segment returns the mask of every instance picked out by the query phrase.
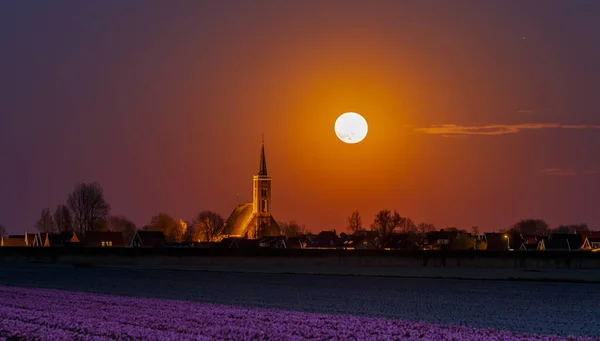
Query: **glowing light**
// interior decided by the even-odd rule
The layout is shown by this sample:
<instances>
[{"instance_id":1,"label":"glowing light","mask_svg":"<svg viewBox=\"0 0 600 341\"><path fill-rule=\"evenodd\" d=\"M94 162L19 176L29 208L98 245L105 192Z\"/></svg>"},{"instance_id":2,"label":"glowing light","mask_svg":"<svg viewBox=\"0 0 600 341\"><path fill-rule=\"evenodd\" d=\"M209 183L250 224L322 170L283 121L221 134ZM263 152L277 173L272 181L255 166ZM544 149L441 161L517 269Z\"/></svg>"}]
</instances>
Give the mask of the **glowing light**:
<instances>
[{"instance_id":1,"label":"glowing light","mask_svg":"<svg viewBox=\"0 0 600 341\"><path fill-rule=\"evenodd\" d=\"M366 137L368 130L368 125L366 120L362 116L357 113L351 112L347 112L338 117L335 123L334 129L337 136L340 140L346 143L353 144L357 143L361 141Z\"/></svg>"}]
</instances>

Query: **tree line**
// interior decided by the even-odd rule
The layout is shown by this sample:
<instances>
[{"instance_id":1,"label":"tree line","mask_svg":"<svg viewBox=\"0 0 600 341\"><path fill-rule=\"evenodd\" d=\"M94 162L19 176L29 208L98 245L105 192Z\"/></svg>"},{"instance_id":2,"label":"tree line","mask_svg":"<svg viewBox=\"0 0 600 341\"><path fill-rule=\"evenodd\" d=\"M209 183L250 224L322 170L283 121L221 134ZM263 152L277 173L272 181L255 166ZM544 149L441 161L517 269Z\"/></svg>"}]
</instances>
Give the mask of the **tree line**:
<instances>
[{"instance_id":1,"label":"tree line","mask_svg":"<svg viewBox=\"0 0 600 341\"><path fill-rule=\"evenodd\" d=\"M114 216L110 215L111 206L106 201L102 187L95 183L78 183L68 196L65 204L58 205L52 214L49 208L44 208L41 212L40 217L35 224L35 228L40 232L68 234L75 233L84 238L88 232L97 231L114 231L123 233L125 243L130 243L136 231L140 230L134 222L124 216ZM159 231L164 233L166 241L171 243L194 242L214 242L223 229L225 222L222 216L215 212L209 210L205 210L198 213L195 218L190 221L178 220L166 213L162 212L152 217L147 225L143 226L141 230L152 231ZM300 225L294 221L288 222L278 222L284 235L291 236L307 232L306 227ZM6 229L0 225L0 235L5 235Z\"/></svg>"}]
</instances>

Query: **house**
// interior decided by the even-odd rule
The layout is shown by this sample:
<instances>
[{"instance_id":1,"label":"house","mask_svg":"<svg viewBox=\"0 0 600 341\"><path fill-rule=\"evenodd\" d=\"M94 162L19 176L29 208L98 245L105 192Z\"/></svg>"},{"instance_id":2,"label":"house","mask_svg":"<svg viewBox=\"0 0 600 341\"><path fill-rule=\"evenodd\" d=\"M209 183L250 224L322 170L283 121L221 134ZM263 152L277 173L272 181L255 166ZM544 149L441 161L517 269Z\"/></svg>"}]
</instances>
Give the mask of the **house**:
<instances>
[{"instance_id":1,"label":"house","mask_svg":"<svg viewBox=\"0 0 600 341\"><path fill-rule=\"evenodd\" d=\"M591 246L587 237L580 234L560 233L554 233L549 236L548 240L565 240L568 242L569 250L573 251L580 250L592 250Z\"/></svg>"},{"instance_id":2,"label":"house","mask_svg":"<svg viewBox=\"0 0 600 341\"><path fill-rule=\"evenodd\" d=\"M281 236L269 236L271 237L266 237L262 238L258 241L259 245L259 247L268 248L286 248L285 237Z\"/></svg>"},{"instance_id":3,"label":"house","mask_svg":"<svg viewBox=\"0 0 600 341\"><path fill-rule=\"evenodd\" d=\"M87 233L84 240L84 246L91 247L125 247L123 236L121 232L103 231L93 231Z\"/></svg>"},{"instance_id":4,"label":"house","mask_svg":"<svg viewBox=\"0 0 600 341\"><path fill-rule=\"evenodd\" d=\"M541 241L537 243L522 243L519 249L517 250L522 251L541 251L545 249L545 246L543 241Z\"/></svg>"},{"instance_id":5,"label":"house","mask_svg":"<svg viewBox=\"0 0 600 341\"><path fill-rule=\"evenodd\" d=\"M39 233L26 233L25 237L26 235L27 246L38 246L36 247L42 246L41 238Z\"/></svg>"},{"instance_id":6,"label":"house","mask_svg":"<svg viewBox=\"0 0 600 341\"><path fill-rule=\"evenodd\" d=\"M421 243L422 241L420 237L416 235L407 233L400 233L396 234L392 234L382 239L382 247L387 250L417 250L421 249Z\"/></svg>"},{"instance_id":7,"label":"house","mask_svg":"<svg viewBox=\"0 0 600 341\"><path fill-rule=\"evenodd\" d=\"M52 233L39 233L40 246L47 247L61 247L71 245L75 245L80 243L79 239L75 233L65 233L56 234Z\"/></svg>"},{"instance_id":8,"label":"house","mask_svg":"<svg viewBox=\"0 0 600 341\"><path fill-rule=\"evenodd\" d=\"M364 236L359 236L353 235L347 237L347 239L342 241L342 248L348 250L360 250L373 249L377 249L377 245L369 238Z\"/></svg>"},{"instance_id":9,"label":"house","mask_svg":"<svg viewBox=\"0 0 600 341\"><path fill-rule=\"evenodd\" d=\"M589 238L588 236L588 241L590 246L592 250L600 249L600 237L596 238L596 237Z\"/></svg>"},{"instance_id":10,"label":"house","mask_svg":"<svg viewBox=\"0 0 600 341\"><path fill-rule=\"evenodd\" d=\"M307 247L310 248L336 248L341 247L342 242L338 236L335 231L321 231L318 235L311 239Z\"/></svg>"},{"instance_id":11,"label":"house","mask_svg":"<svg viewBox=\"0 0 600 341\"><path fill-rule=\"evenodd\" d=\"M453 241L459 236L460 232L456 231L446 231L442 229L439 231L435 231L427 233L424 240L423 245L424 243L424 248L431 250L441 250L450 249Z\"/></svg>"},{"instance_id":12,"label":"house","mask_svg":"<svg viewBox=\"0 0 600 341\"><path fill-rule=\"evenodd\" d=\"M223 238L217 247L223 248L227 248L248 249L259 248L258 240L254 239L240 238Z\"/></svg>"},{"instance_id":13,"label":"house","mask_svg":"<svg viewBox=\"0 0 600 341\"><path fill-rule=\"evenodd\" d=\"M131 247L158 247L164 245L166 241L163 231L137 231L134 235L130 244Z\"/></svg>"},{"instance_id":14,"label":"house","mask_svg":"<svg viewBox=\"0 0 600 341\"><path fill-rule=\"evenodd\" d=\"M550 251L570 251L571 249L568 239L554 239L546 238L548 239L544 239L540 240L541 245L542 243L543 250Z\"/></svg>"},{"instance_id":15,"label":"house","mask_svg":"<svg viewBox=\"0 0 600 341\"><path fill-rule=\"evenodd\" d=\"M0 246L11 247L23 247L28 246L27 239L27 234L23 235L10 235L7 237L2 237L0 242Z\"/></svg>"},{"instance_id":16,"label":"house","mask_svg":"<svg viewBox=\"0 0 600 341\"><path fill-rule=\"evenodd\" d=\"M505 251L509 250L510 240L506 234L502 233L497 233L494 232L490 233L484 233L484 239L487 245L487 251Z\"/></svg>"},{"instance_id":17,"label":"house","mask_svg":"<svg viewBox=\"0 0 600 341\"><path fill-rule=\"evenodd\" d=\"M304 237L289 237L291 238L287 238L284 242L285 248L292 249L303 249L307 246L308 240L308 238Z\"/></svg>"},{"instance_id":18,"label":"house","mask_svg":"<svg viewBox=\"0 0 600 341\"><path fill-rule=\"evenodd\" d=\"M219 232L223 238L245 238L258 239L270 236L281 236L283 234L277 223L271 213L271 179L267 172L267 167L265 155L264 143L263 141L261 152L259 166L259 171L253 178L253 201L250 203L238 204L227 219L224 225L223 230Z\"/></svg>"}]
</instances>

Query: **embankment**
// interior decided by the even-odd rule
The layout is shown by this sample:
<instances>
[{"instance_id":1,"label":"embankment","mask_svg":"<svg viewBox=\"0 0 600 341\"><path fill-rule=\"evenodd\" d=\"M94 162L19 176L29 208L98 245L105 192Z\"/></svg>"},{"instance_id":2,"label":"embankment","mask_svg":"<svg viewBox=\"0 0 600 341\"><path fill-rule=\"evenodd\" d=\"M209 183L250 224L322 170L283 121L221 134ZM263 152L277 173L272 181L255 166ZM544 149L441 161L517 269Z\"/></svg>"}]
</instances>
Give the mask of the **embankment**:
<instances>
[{"instance_id":1,"label":"embankment","mask_svg":"<svg viewBox=\"0 0 600 341\"><path fill-rule=\"evenodd\" d=\"M1 247L0 252L0 272L2 264L14 266L27 263L67 265L90 267L134 267L194 271L227 271L273 273L298 273L309 274L444 278L540 280L586 282L600 283L600 253L584 252L519 252L467 251L413 251L357 250L329 250L313 249L309 250L281 249L206 249L172 248L139 249L129 248L19 248Z\"/></svg>"}]
</instances>

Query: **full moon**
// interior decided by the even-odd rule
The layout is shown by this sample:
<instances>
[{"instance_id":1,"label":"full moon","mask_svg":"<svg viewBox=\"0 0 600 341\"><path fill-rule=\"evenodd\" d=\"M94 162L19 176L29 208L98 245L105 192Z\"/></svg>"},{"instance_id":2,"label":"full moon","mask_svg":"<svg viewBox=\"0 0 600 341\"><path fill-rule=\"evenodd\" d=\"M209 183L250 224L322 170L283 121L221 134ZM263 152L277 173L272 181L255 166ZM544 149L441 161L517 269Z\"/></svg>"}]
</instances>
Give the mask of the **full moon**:
<instances>
[{"instance_id":1,"label":"full moon","mask_svg":"<svg viewBox=\"0 0 600 341\"><path fill-rule=\"evenodd\" d=\"M352 112L346 112L338 117L335 123L334 129L337 136L340 140L344 142L349 144L353 144L357 143L361 141L366 137L368 130L368 126L367 122L360 114Z\"/></svg>"}]
</instances>

